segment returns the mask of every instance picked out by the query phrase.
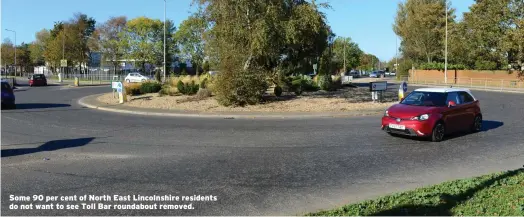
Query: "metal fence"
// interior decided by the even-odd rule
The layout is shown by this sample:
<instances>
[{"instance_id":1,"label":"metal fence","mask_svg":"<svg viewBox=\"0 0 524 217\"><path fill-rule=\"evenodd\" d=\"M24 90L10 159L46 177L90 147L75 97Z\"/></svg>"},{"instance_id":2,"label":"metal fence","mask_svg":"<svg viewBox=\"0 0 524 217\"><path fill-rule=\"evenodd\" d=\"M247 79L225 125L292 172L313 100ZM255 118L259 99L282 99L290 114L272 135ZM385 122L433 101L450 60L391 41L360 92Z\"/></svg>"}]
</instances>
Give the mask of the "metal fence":
<instances>
[{"instance_id":1,"label":"metal fence","mask_svg":"<svg viewBox=\"0 0 524 217\"><path fill-rule=\"evenodd\" d=\"M516 80L494 79L484 78L450 77L449 76L447 80L443 78L435 77L401 77L400 80L403 81L407 81L408 83L417 84L436 86L446 86L461 87L491 90L495 90L514 91L524 92L524 81L515 79Z\"/></svg>"}]
</instances>

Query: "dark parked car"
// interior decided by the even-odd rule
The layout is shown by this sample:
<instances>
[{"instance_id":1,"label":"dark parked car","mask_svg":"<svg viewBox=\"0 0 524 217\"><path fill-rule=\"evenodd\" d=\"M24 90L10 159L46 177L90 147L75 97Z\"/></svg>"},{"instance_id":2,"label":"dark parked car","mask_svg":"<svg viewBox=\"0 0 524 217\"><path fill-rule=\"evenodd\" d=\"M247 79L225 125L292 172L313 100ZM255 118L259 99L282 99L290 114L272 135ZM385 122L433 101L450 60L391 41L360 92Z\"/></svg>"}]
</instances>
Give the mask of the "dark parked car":
<instances>
[{"instance_id":1,"label":"dark parked car","mask_svg":"<svg viewBox=\"0 0 524 217\"><path fill-rule=\"evenodd\" d=\"M12 88L7 81L3 80L1 82L1 103L2 109L13 109L16 107L15 100L15 96Z\"/></svg>"},{"instance_id":2,"label":"dark parked car","mask_svg":"<svg viewBox=\"0 0 524 217\"><path fill-rule=\"evenodd\" d=\"M34 74L30 76L29 77L29 86L47 86L47 80L45 76L46 75L40 74Z\"/></svg>"}]
</instances>

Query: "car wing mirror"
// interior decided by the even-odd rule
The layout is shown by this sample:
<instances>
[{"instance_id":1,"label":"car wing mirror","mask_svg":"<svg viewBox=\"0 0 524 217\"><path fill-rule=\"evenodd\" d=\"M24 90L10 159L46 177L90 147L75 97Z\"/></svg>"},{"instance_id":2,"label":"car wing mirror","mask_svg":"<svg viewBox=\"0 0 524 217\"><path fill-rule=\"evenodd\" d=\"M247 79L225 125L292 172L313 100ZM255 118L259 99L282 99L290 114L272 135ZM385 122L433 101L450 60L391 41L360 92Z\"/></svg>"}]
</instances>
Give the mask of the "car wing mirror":
<instances>
[{"instance_id":1,"label":"car wing mirror","mask_svg":"<svg viewBox=\"0 0 524 217\"><path fill-rule=\"evenodd\" d=\"M454 101L450 100L448 103L448 106L449 108L457 106L456 105L456 103Z\"/></svg>"},{"instance_id":2,"label":"car wing mirror","mask_svg":"<svg viewBox=\"0 0 524 217\"><path fill-rule=\"evenodd\" d=\"M405 98L403 96L400 100L401 103Z\"/></svg>"}]
</instances>

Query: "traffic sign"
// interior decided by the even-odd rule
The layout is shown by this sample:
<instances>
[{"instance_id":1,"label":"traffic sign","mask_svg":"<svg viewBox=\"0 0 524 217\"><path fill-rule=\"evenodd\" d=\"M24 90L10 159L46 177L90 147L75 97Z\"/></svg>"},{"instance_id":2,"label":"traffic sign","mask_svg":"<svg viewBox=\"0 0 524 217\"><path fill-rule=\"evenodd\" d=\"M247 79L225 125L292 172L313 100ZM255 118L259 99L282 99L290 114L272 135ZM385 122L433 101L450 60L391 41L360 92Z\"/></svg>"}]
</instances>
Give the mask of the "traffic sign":
<instances>
[{"instance_id":1,"label":"traffic sign","mask_svg":"<svg viewBox=\"0 0 524 217\"><path fill-rule=\"evenodd\" d=\"M123 88L122 82L112 82L112 89L116 89L118 93L122 92L122 86Z\"/></svg>"},{"instance_id":2,"label":"traffic sign","mask_svg":"<svg viewBox=\"0 0 524 217\"><path fill-rule=\"evenodd\" d=\"M403 92L407 92L408 88L407 83L404 81L403 83L402 81L401 88L403 91Z\"/></svg>"},{"instance_id":3,"label":"traffic sign","mask_svg":"<svg viewBox=\"0 0 524 217\"><path fill-rule=\"evenodd\" d=\"M387 81L382 81L378 82L370 82L370 91L383 91L387 90Z\"/></svg>"},{"instance_id":4,"label":"traffic sign","mask_svg":"<svg viewBox=\"0 0 524 217\"><path fill-rule=\"evenodd\" d=\"M67 67L67 60L66 59L63 59L60 61L61 67Z\"/></svg>"}]
</instances>

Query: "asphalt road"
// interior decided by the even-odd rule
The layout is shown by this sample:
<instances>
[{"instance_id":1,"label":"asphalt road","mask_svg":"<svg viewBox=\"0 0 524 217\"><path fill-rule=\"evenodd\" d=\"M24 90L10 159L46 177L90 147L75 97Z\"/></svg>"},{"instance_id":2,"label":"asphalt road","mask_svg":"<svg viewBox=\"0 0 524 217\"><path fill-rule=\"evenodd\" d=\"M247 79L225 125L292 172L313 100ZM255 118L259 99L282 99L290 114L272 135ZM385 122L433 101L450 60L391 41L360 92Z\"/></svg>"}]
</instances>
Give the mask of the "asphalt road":
<instances>
[{"instance_id":1,"label":"asphalt road","mask_svg":"<svg viewBox=\"0 0 524 217\"><path fill-rule=\"evenodd\" d=\"M2 111L1 134L2 153L1 162L1 209L3 215L298 215L321 209L327 209L393 192L434 184L444 181L522 167L524 148L522 124L524 120L524 94L472 91L480 99L485 121L483 131L479 133L454 136L441 143L391 137L379 130L379 116L331 119L303 120L190 119L136 116L98 111L80 107L75 101L84 96L108 91L108 87L69 88L58 86L23 88L15 92L19 109ZM193 210L40 210L14 210L9 208L10 204L44 204L44 202L10 202L10 196L115 195L217 195L217 202L156 202L160 204L193 204ZM92 202L57 202L68 205ZM125 204L130 202L102 202L106 204Z\"/></svg>"}]
</instances>

